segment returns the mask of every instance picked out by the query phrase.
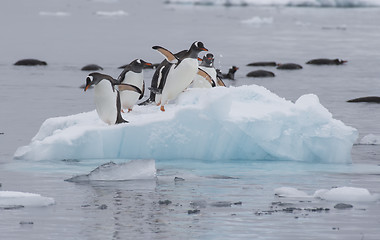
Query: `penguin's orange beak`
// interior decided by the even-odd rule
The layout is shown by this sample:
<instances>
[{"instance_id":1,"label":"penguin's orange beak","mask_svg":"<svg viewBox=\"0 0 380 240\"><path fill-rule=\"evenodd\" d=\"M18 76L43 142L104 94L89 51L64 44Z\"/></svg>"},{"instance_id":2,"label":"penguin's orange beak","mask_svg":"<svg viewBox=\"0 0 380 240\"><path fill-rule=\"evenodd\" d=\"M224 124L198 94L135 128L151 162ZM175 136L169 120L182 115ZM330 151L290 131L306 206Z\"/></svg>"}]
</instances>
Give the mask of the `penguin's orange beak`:
<instances>
[{"instance_id":1,"label":"penguin's orange beak","mask_svg":"<svg viewBox=\"0 0 380 240\"><path fill-rule=\"evenodd\" d=\"M208 49L204 48L199 48L204 51L208 51Z\"/></svg>"},{"instance_id":2,"label":"penguin's orange beak","mask_svg":"<svg viewBox=\"0 0 380 240\"><path fill-rule=\"evenodd\" d=\"M198 57L198 61L202 61L204 60Z\"/></svg>"},{"instance_id":3,"label":"penguin's orange beak","mask_svg":"<svg viewBox=\"0 0 380 240\"><path fill-rule=\"evenodd\" d=\"M150 63L146 62L145 65L150 66L152 66L152 63Z\"/></svg>"},{"instance_id":4,"label":"penguin's orange beak","mask_svg":"<svg viewBox=\"0 0 380 240\"><path fill-rule=\"evenodd\" d=\"M88 91L86 90L88 89L90 85L86 85L86 86L84 90L84 91Z\"/></svg>"}]
</instances>

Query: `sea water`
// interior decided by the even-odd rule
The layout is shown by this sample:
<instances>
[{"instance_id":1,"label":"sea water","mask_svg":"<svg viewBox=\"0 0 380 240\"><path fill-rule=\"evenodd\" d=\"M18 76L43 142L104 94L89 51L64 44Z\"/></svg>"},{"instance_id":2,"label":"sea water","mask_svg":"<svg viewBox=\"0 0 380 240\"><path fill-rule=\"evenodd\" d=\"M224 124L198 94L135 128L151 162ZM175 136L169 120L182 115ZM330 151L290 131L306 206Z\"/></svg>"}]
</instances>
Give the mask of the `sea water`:
<instances>
[{"instance_id":1,"label":"sea water","mask_svg":"<svg viewBox=\"0 0 380 240\"><path fill-rule=\"evenodd\" d=\"M339 201L329 201L316 198L281 198L275 195L275 188L291 187L311 195L318 190L344 186L367 189L373 194L379 194L380 154L379 145L353 145L351 165L269 161L229 160L219 161L184 159L156 161L157 179L109 182L101 181L81 183L63 181L77 174L86 174L98 166L109 161L124 162L124 159L96 159L89 161L70 159L32 162L12 159L17 147L27 145L47 118L71 115L95 109L92 91L84 93L79 86L83 84L88 73L80 71L80 67L93 62L104 67L104 72L116 77L121 71L118 67L138 57L151 62L161 62L162 56L150 48L157 44L176 52L188 48L193 41L201 40L215 57L215 66L225 72L233 65L239 66L234 81L225 80L228 86L256 84L263 86L281 97L293 101L308 93L316 94L324 106L338 119L359 130L359 140L370 134L380 136L380 114L378 104L346 103L349 99L365 96L379 96L380 83L378 66L380 55L377 50L380 37L380 8L372 7L336 8L269 6L254 5L227 7L220 5L203 6L191 4L165 4L159 1L50 1L38 0L21 2L5 1L1 3L0 14L3 50L0 59L1 84L0 97L0 176L1 190L37 193L55 199L55 204L44 207L29 207L5 210L1 208L0 239L380 239L380 201L362 202L343 202L354 206L344 210L333 208ZM294 62L303 65L303 70L283 71L268 67L262 68L276 73L275 79L255 79L244 77L248 72L259 69L245 66L254 61ZM305 61L320 57L345 59L349 62L342 66L308 66ZM48 66L34 67L21 67L11 65L21 58L38 58L48 62ZM153 73L151 69L144 72L148 87Z\"/></svg>"}]
</instances>

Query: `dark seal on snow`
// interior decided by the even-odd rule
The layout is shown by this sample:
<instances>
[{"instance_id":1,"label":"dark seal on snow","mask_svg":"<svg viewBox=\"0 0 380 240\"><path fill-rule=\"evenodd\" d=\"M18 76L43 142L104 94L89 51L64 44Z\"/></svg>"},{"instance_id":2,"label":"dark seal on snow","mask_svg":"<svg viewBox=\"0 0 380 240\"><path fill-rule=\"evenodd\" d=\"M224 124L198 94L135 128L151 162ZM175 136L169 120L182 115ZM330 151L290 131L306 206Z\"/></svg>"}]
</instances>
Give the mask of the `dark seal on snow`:
<instances>
[{"instance_id":1,"label":"dark seal on snow","mask_svg":"<svg viewBox=\"0 0 380 240\"><path fill-rule=\"evenodd\" d=\"M40 66L45 66L48 64L44 61L42 61L35 59L23 59L18 61L13 65L20 66L35 66L42 65Z\"/></svg>"}]
</instances>

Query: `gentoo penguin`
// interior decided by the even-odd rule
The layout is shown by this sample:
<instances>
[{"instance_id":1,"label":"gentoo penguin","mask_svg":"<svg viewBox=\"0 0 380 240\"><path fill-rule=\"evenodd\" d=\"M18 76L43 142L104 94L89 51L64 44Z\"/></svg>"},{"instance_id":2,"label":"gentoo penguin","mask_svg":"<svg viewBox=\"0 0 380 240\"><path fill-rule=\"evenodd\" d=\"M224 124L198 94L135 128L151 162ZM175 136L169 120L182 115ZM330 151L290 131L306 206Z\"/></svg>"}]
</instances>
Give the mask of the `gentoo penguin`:
<instances>
[{"instance_id":1,"label":"gentoo penguin","mask_svg":"<svg viewBox=\"0 0 380 240\"><path fill-rule=\"evenodd\" d=\"M156 101L157 105L161 105L161 111L165 111L164 107L168 101L175 98L190 85L196 74L199 74L207 78L211 82L212 80L208 74L202 70L198 68L198 54L202 51L208 51L204 46L203 42L195 41L191 46L184 55L183 59L181 60L168 50L162 47L158 46L151 47L164 55L168 62L172 63L165 77L161 78L161 82L164 82L161 95L156 93Z\"/></svg>"},{"instance_id":2,"label":"gentoo penguin","mask_svg":"<svg viewBox=\"0 0 380 240\"><path fill-rule=\"evenodd\" d=\"M360 102L375 103L380 103L380 97L376 96L369 96L367 97L363 97L349 100L346 102Z\"/></svg>"},{"instance_id":3,"label":"gentoo penguin","mask_svg":"<svg viewBox=\"0 0 380 240\"><path fill-rule=\"evenodd\" d=\"M225 86L223 82L220 78L217 78L217 73L215 68L214 67L214 55L210 53L207 53L203 58L203 59L198 58L198 60L202 61L200 65L199 64L199 68L206 72L211 78L212 82L206 81L208 80L203 77L198 75L196 75L193 81L192 86L194 88L209 88L217 86Z\"/></svg>"},{"instance_id":4,"label":"gentoo penguin","mask_svg":"<svg viewBox=\"0 0 380 240\"><path fill-rule=\"evenodd\" d=\"M122 110L123 113L123 109L128 109L128 112L130 112L137 101L143 97L145 89L145 84L143 78L143 70L144 66L151 66L152 64L144 61L140 59L134 59L131 63L127 65L119 76L117 80L119 81L118 90L119 88ZM124 88L127 85L135 89L132 91Z\"/></svg>"},{"instance_id":5,"label":"gentoo penguin","mask_svg":"<svg viewBox=\"0 0 380 240\"><path fill-rule=\"evenodd\" d=\"M275 62L271 62L272 61L268 62L255 62L247 64L247 66L277 66L277 63Z\"/></svg>"},{"instance_id":6,"label":"gentoo penguin","mask_svg":"<svg viewBox=\"0 0 380 240\"><path fill-rule=\"evenodd\" d=\"M313 59L307 62L306 63L306 64L321 65L341 65L347 62L346 60L336 59L331 59L321 58L319 59Z\"/></svg>"},{"instance_id":7,"label":"gentoo penguin","mask_svg":"<svg viewBox=\"0 0 380 240\"><path fill-rule=\"evenodd\" d=\"M18 61L13 65L20 66L35 66L40 65L44 66L48 64L44 61L42 61L35 59L23 59Z\"/></svg>"},{"instance_id":8,"label":"gentoo penguin","mask_svg":"<svg viewBox=\"0 0 380 240\"><path fill-rule=\"evenodd\" d=\"M252 71L247 74L246 76L249 77L275 77L275 74L272 72L264 70L255 70L257 71Z\"/></svg>"},{"instance_id":9,"label":"gentoo penguin","mask_svg":"<svg viewBox=\"0 0 380 240\"><path fill-rule=\"evenodd\" d=\"M81 68L82 71L95 71L102 70L104 69L100 66L95 64L88 64Z\"/></svg>"},{"instance_id":10,"label":"gentoo penguin","mask_svg":"<svg viewBox=\"0 0 380 240\"><path fill-rule=\"evenodd\" d=\"M235 66L232 66L229 70L227 74L224 74L217 70L218 77L220 77L222 79L226 79L235 80L234 75L235 73L239 68Z\"/></svg>"},{"instance_id":11,"label":"gentoo penguin","mask_svg":"<svg viewBox=\"0 0 380 240\"><path fill-rule=\"evenodd\" d=\"M121 105L119 92L116 90L115 86L118 82L110 76L96 72L89 74L86 79L86 86L84 90L85 91L92 85L94 85L94 94L95 100L96 110L100 119L106 123L110 125L128 122L122 118L121 113Z\"/></svg>"},{"instance_id":12,"label":"gentoo penguin","mask_svg":"<svg viewBox=\"0 0 380 240\"><path fill-rule=\"evenodd\" d=\"M287 63L283 64L278 64L278 65L277 69L286 70L293 70L302 69L303 67L301 65L293 63Z\"/></svg>"}]
</instances>

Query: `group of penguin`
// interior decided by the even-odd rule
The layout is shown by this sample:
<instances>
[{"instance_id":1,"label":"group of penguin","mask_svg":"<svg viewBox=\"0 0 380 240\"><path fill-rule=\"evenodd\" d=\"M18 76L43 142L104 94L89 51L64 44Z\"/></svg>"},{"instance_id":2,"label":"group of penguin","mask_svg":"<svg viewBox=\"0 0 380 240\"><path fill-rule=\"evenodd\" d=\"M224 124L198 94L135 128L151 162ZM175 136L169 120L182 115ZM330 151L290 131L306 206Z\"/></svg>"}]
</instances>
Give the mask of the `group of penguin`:
<instances>
[{"instance_id":1,"label":"group of penguin","mask_svg":"<svg viewBox=\"0 0 380 240\"><path fill-rule=\"evenodd\" d=\"M214 61L214 56L210 53L206 54L202 59L198 58L199 53L208 50L201 41L197 41L192 44L190 48L174 54L168 50L160 46L153 46L152 48L162 54L165 58L157 67L153 76L150 89L151 93L149 99L142 103L144 105L154 102L160 107L161 111L165 111L165 106L170 100L174 99L191 85L198 88L209 88L219 86L225 86L224 82L219 78L216 70L213 65ZM116 79L108 75L97 72L90 73L86 79L85 92L90 86L94 86L94 94L96 110L101 120L110 125L127 122L120 113L127 109L131 111L133 107L144 95L145 89L145 85L143 77L143 68L153 64L140 59L136 59L129 64L125 66L118 78ZM197 62L202 60L201 65Z\"/></svg>"}]
</instances>

